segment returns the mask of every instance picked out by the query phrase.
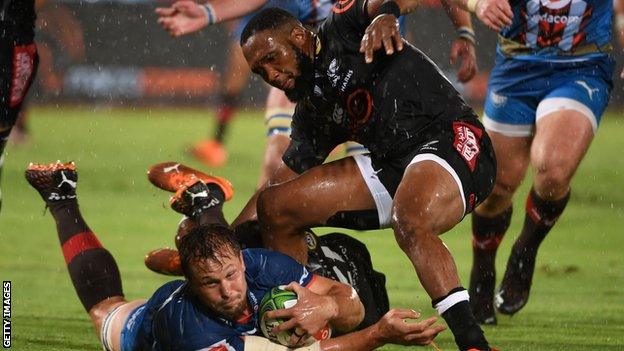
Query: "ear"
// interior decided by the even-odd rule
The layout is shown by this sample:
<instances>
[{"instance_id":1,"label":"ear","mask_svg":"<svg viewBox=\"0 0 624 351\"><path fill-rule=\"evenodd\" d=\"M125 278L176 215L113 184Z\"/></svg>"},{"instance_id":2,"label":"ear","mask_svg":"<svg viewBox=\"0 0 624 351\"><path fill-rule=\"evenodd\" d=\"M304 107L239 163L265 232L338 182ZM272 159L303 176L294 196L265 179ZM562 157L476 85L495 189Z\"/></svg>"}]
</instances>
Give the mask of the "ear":
<instances>
[{"instance_id":1,"label":"ear","mask_svg":"<svg viewBox=\"0 0 624 351\"><path fill-rule=\"evenodd\" d=\"M243 257L243 255L242 250L239 255L239 258L244 272L245 270L245 263Z\"/></svg>"},{"instance_id":2,"label":"ear","mask_svg":"<svg viewBox=\"0 0 624 351\"><path fill-rule=\"evenodd\" d=\"M299 25L295 25L291 30L290 35L290 39L293 43L293 44L299 48L303 48L308 36L308 33L306 29Z\"/></svg>"}]
</instances>

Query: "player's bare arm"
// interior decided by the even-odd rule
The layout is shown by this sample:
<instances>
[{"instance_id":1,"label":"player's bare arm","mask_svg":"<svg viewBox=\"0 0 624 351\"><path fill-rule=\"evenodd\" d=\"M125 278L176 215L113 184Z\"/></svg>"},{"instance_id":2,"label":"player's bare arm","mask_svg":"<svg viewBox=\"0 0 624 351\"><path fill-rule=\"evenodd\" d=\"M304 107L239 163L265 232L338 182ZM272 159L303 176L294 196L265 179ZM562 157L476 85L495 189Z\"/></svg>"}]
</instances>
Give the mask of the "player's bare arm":
<instances>
[{"instance_id":1,"label":"player's bare arm","mask_svg":"<svg viewBox=\"0 0 624 351\"><path fill-rule=\"evenodd\" d=\"M437 320L436 316L416 322L411 320L420 319L420 313L407 309L393 309L388 312L375 324L365 329L322 341L307 347L298 348L298 350L305 351L367 351L374 350L387 344L396 344L412 346L422 346L431 344L437 335L446 329L443 325L433 325ZM252 336L245 339L245 350L287 351L292 349L272 343L268 339Z\"/></svg>"},{"instance_id":2,"label":"player's bare arm","mask_svg":"<svg viewBox=\"0 0 624 351\"><path fill-rule=\"evenodd\" d=\"M333 329L344 332L354 329L364 319L364 307L359 298L356 291L350 286L319 276L315 276L313 281L308 287L304 287L295 282L288 285L285 289L295 292L299 298L296 305L290 308L267 312L267 318L283 318L288 320L275 328L274 332L276 333L295 328L295 333L291 336L290 345L297 345L301 341L305 341L309 336L314 334L329 323Z\"/></svg>"},{"instance_id":3,"label":"player's bare arm","mask_svg":"<svg viewBox=\"0 0 624 351\"><path fill-rule=\"evenodd\" d=\"M462 9L451 0L443 0L441 3L457 32L457 38L451 43L450 61L452 65L459 63L460 65L457 75L457 79L463 83L470 81L475 75L478 69L475 48L476 41L471 19L470 13Z\"/></svg>"},{"instance_id":4,"label":"player's bare arm","mask_svg":"<svg viewBox=\"0 0 624 351\"><path fill-rule=\"evenodd\" d=\"M215 0L208 1L203 4L197 3L191 0L182 0L174 3L169 7L159 7L155 11L158 16L158 23L173 36L176 37L196 32L210 25L242 17L250 13L259 8L267 2L267 0L249 0L245 1Z\"/></svg>"},{"instance_id":5,"label":"player's bare arm","mask_svg":"<svg viewBox=\"0 0 624 351\"><path fill-rule=\"evenodd\" d=\"M464 9L475 13L479 19L489 28L498 32L504 27L510 25L513 19L513 13L508 0L452 0Z\"/></svg>"}]
</instances>

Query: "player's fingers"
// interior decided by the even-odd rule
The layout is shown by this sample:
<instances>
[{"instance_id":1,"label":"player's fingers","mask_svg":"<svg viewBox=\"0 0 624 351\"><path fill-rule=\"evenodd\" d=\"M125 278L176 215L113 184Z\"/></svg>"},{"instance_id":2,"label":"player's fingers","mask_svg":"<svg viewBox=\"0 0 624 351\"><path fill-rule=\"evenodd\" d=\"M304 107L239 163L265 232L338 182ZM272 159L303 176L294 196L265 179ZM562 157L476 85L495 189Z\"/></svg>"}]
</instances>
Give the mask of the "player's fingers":
<instances>
[{"instance_id":1,"label":"player's fingers","mask_svg":"<svg viewBox=\"0 0 624 351\"><path fill-rule=\"evenodd\" d=\"M450 61L451 65L455 65L456 64L458 55L459 47L458 45L452 45L450 55Z\"/></svg>"},{"instance_id":2,"label":"player's fingers","mask_svg":"<svg viewBox=\"0 0 624 351\"><path fill-rule=\"evenodd\" d=\"M291 318L282 323L281 323L272 330L273 333L279 333L293 328L297 326L297 321L295 318Z\"/></svg>"},{"instance_id":3,"label":"player's fingers","mask_svg":"<svg viewBox=\"0 0 624 351\"><path fill-rule=\"evenodd\" d=\"M513 20L513 12L510 6L508 1L498 2L498 8L500 11L503 17L502 18L505 23L507 26L512 24Z\"/></svg>"},{"instance_id":4,"label":"player's fingers","mask_svg":"<svg viewBox=\"0 0 624 351\"><path fill-rule=\"evenodd\" d=\"M392 312L392 316L401 319L416 319L420 317L421 313L411 309L393 309Z\"/></svg>"},{"instance_id":5,"label":"player's fingers","mask_svg":"<svg viewBox=\"0 0 624 351\"><path fill-rule=\"evenodd\" d=\"M393 39L395 43L395 46L398 52L403 50L403 42L399 28L397 23L397 27L396 29L393 33Z\"/></svg>"},{"instance_id":6,"label":"player's fingers","mask_svg":"<svg viewBox=\"0 0 624 351\"><path fill-rule=\"evenodd\" d=\"M386 54L388 55L392 55L394 52L394 46L392 41L392 37L388 35L382 37L383 46L384 46Z\"/></svg>"},{"instance_id":7,"label":"player's fingers","mask_svg":"<svg viewBox=\"0 0 624 351\"><path fill-rule=\"evenodd\" d=\"M289 318L293 316L293 309L291 308L286 308L284 309L279 309L266 312L265 316L268 318L274 319L279 318Z\"/></svg>"},{"instance_id":8,"label":"player's fingers","mask_svg":"<svg viewBox=\"0 0 624 351\"><path fill-rule=\"evenodd\" d=\"M360 50L361 53L364 53L369 44L370 38L370 36L368 32L364 34L361 41Z\"/></svg>"},{"instance_id":9,"label":"player's fingers","mask_svg":"<svg viewBox=\"0 0 624 351\"><path fill-rule=\"evenodd\" d=\"M308 339L308 335L306 332L299 328L295 328L289 340L289 345L294 346L298 346L302 344Z\"/></svg>"},{"instance_id":10,"label":"player's fingers","mask_svg":"<svg viewBox=\"0 0 624 351\"><path fill-rule=\"evenodd\" d=\"M170 7L167 8L163 7L159 7L154 10L156 14L160 15L161 16L170 16L174 14L176 10Z\"/></svg>"},{"instance_id":11,"label":"player's fingers","mask_svg":"<svg viewBox=\"0 0 624 351\"><path fill-rule=\"evenodd\" d=\"M292 282L286 286L285 289L286 290L294 292L298 295L303 294L305 294L304 288L298 283L296 282Z\"/></svg>"}]
</instances>

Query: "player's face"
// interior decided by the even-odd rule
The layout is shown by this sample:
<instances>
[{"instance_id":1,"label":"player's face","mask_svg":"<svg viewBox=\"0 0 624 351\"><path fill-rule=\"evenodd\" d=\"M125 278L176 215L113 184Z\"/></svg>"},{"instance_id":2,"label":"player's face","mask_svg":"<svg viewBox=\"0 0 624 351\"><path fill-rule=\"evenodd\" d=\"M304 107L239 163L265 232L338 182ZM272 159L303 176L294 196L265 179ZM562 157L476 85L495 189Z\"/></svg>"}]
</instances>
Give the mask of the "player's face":
<instances>
[{"instance_id":1,"label":"player's face","mask_svg":"<svg viewBox=\"0 0 624 351\"><path fill-rule=\"evenodd\" d=\"M269 84L279 89L284 91L291 101L296 101L300 100L311 86L313 75L313 61L300 48L295 45L291 37L283 32L266 30L255 34L248 39L244 44L242 48L245 56L252 71L260 76Z\"/></svg>"},{"instance_id":2,"label":"player's face","mask_svg":"<svg viewBox=\"0 0 624 351\"><path fill-rule=\"evenodd\" d=\"M192 278L190 281L191 288L202 304L219 314L235 321L243 316L247 308L247 284L245 278L245 266L241 255L235 255L232 254L220 257L219 262L209 261L198 262L190 267Z\"/></svg>"}]
</instances>

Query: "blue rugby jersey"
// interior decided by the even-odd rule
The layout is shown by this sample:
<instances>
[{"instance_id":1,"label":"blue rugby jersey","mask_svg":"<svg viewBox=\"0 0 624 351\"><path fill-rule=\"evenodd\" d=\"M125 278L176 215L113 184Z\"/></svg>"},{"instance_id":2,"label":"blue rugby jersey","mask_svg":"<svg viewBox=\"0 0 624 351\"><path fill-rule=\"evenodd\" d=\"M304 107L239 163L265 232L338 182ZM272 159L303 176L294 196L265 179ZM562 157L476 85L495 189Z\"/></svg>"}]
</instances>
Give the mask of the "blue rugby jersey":
<instances>
[{"instance_id":1,"label":"blue rugby jersey","mask_svg":"<svg viewBox=\"0 0 624 351\"><path fill-rule=\"evenodd\" d=\"M606 56L611 50L611 45L613 6L612 1L598 0L511 0L514 17L512 25L503 29L499 34L498 50L500 54L518 59L537 61L565 61L570 60L577 61L590 59L599 56Z\"/></svg>"},{"instance_id":2,"label":"blue rugby jersey","mask_svg":"<svg viewBox=\"0 0 624 351\"><path fill-rule=\"evenodd\" d=\"M199 350L222 351L243 351L244 347L243 336L260 334L258 323L258 305L265 293L275 286L285 285L295 281L305 286L311 283L313 276L305 267L286 255L262 249L243 250L243 257L246 268L245 273L248 289L248 301L254 312L250 319L243 322L231 321L216 315L195 301L190 292L186 281L178 280L167 283L158 289L146 304L142 311L143 315L133 344L121 341L134 350L167 350L192 351ZM133 322L130 317L127 323Z\"/></svg>"}]
</instances>

